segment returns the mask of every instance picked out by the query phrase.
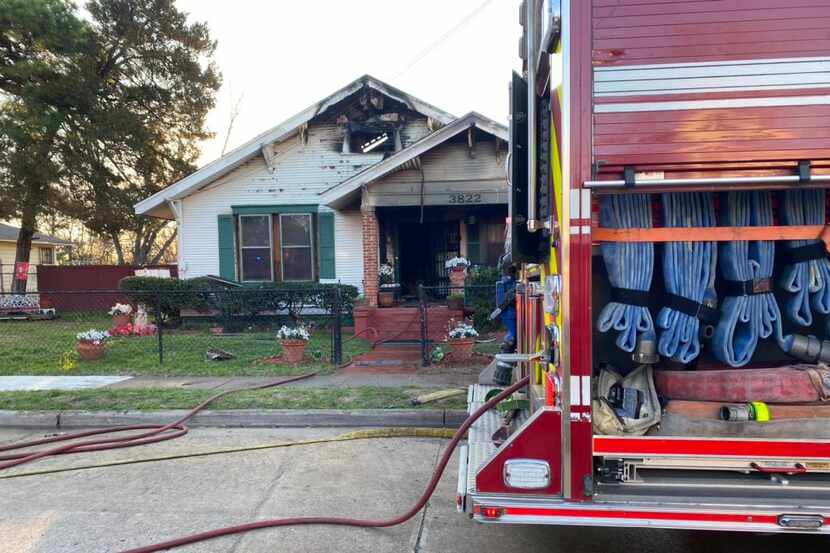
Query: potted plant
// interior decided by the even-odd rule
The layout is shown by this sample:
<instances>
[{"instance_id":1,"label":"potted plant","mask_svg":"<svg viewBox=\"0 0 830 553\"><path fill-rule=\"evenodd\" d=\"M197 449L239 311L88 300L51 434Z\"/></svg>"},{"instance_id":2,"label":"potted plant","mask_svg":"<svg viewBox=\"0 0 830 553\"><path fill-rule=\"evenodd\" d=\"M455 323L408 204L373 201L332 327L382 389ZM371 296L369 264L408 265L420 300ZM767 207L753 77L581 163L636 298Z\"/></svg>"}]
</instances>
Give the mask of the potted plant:
<instances>
[{"instance_id":1,"label":"potted plant","mask_svg":"<svg viewBox=\"0 0 830 553\"><path fill-rule=\"evenodd\" d=\"M448 343L452 346L453 357L462 360L466 360L472 357L475 338L480 335L473 326L465 322L456 323L454 320L450 320L450 327L448 333Z\"/></svg>"},{"instance_id":2,"label":"potted plant","mask_svg":"<svg viewBox=\"0 0 830 553\"><path fill-rule=\"evenodd\" d=\"M92 329L88 331L79 333L77 335L78 342L77 351L81 359L85 361L94 361L103 358L105 351L105 342L110 336L109 332Z\"/></svg>"},{"instance_id":3,"label":"potted plant","mask_svg":"<svg viewBox=\"0 0 830 553\"><path fill-rule=\"evenodd\" d=\"M286 362L296 364L302 361L305 351L307 343L310 339L310 335L307 329L301 325L294 327L290 327L283 325L279 330L277 334L277 338L280 342L283 349L283 357Z\"/></svg>"},{"instance_id":4,"label":"potted plant","mask_svg":"<svg viewBox=\"0 0 830 553\"><path fill-rule=\"evenodd\" d=\"M471 263L465 258L457 256L450 259L445 262L445 268L449 269L449 273L450 287L448 300L449 308L457 310L463 310L464 306L464 289L467 270Z\"/></svg>"},{"instance_id":5,"label":"potted plant","mask_svg":"<svg viewBox=\"0 0 830 553\"><path fill-rule=\"evenodd\" d=\"M379 304L383 307L389 307L393 306L395 302L395 298L399 288L399 284L395 282L394 269L390 264L382 264L378 272L380 289L379 292Z\"/></svg>"},{"instance_id":6,"label":"potted plant","mask_svg":"<svg viewBox=\"0 0 830 553\"><path fill-rule=\"evenodd\" d=\"M117 329L125 327L131 323L131 316L133 309L130 304L124 304L116 302L114 306L107 312L112 316L113 324L113 328Z\"/></svg>"}]
</instances>

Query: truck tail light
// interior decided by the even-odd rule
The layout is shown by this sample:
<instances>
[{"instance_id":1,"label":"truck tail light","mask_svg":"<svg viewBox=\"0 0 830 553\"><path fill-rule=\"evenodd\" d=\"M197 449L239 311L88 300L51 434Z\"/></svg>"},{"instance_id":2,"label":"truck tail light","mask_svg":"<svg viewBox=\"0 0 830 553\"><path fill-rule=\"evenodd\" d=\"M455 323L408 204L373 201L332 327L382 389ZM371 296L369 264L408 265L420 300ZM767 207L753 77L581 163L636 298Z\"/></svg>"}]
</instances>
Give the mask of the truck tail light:
<instances>
[{"instance_id":1,"label":"truck tail light","mask_svg":"<svg viewBox=\"0 0 830 553\"><path fill-rule=\"evenodd\" d=\"M496 507L482 507L480 511L482 516L485 518L494 519L499 518L503 513L503 509Z\"/></svg>"}]
</instances>

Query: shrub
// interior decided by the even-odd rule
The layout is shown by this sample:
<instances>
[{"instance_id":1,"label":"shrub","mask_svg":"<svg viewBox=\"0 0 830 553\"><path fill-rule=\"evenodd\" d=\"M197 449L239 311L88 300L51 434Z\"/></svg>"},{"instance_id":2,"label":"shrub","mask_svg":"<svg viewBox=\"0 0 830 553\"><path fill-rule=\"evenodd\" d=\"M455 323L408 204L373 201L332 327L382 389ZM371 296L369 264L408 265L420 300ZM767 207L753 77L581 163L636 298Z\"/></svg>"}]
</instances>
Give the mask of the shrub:
<instances>
[{"instance_id":1,"label":"shrub","mask_svg":"<svg viewBox=\"0 0 830 553\"><path fill-rule=\"evenodd\" d=\"M153 305L159 295L163 317L167 320L179 319L181 309L193 309L200 312L216 311L224 326L231 326L232 322L242 319L252 319L265 313L286 312L298 324L307 308L319 308L329 311L333 308L337 285L312 282L264 283L239 287L232 287L212 279L201 277L185 280L167 279L152 277L127 277L121 281L120 286L133 301ZM341 285L341 308L344 316L352 312L359 291L355 286Z\"/></svg>"}]
</instances>

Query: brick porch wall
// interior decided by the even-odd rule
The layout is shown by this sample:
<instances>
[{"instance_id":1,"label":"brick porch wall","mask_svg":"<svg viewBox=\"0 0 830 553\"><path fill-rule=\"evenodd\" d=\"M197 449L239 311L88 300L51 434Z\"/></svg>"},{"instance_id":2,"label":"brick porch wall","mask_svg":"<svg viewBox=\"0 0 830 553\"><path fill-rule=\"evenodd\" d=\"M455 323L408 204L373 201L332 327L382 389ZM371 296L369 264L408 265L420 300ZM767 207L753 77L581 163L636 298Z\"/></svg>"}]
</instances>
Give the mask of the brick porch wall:
<instances>
[{"instance_id":1,"label":"brick porch wall","mask_svg":"<svg viewBox=\"0 0 830 553\"><path fill-rule=\"evenodd\" d=\"M364 274L364 293L368 307L377 307L379 286L378 279L379 257L379 248L378 244L379 236L379 226L377 217L374 207L363 206L361 209L362 223L363 260Z\"/></svg>"}]
</instances>

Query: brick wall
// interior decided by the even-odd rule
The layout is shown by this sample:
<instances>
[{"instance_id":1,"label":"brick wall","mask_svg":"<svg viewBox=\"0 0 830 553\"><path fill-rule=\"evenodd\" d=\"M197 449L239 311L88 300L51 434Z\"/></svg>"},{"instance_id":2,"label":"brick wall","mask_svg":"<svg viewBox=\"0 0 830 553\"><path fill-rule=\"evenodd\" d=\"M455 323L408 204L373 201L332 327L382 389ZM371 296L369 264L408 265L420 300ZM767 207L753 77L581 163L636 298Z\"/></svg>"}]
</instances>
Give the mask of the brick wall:
<instances>
[{"instance_id":1,"label":"brick wall","mask_svg":"<svg viewBox=\"0 0 830 553\"><path fill-rule=\"evenodd\" d=\"M368 307L377 307L379 286L378 280L379 256L378 242L379 238L379 228L378 221L374 207L368 207L364 206L361 210L362 220L362 228L364 280L364 293Z\"/></svg>"}]
</instances>

